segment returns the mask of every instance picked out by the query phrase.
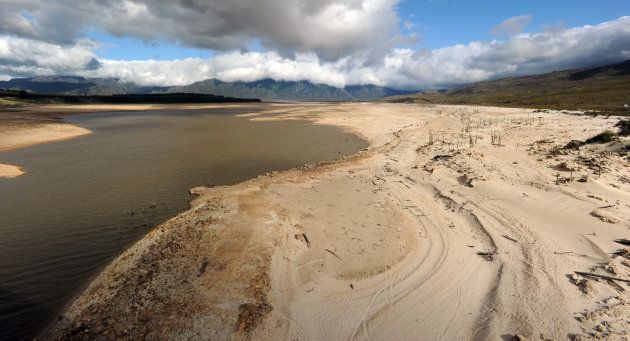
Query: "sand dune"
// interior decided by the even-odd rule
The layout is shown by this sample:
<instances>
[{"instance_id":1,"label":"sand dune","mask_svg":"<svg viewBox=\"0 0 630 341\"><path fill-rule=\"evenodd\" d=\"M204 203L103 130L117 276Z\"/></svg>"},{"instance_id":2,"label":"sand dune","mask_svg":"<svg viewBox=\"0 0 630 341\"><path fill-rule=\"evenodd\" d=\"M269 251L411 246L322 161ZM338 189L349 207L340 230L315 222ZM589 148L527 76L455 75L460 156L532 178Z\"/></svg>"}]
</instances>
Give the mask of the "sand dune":
<instances>
[{"instance_id":1,"label":"sand dune","mask_svg":"<svg viewBox=\"0 0 630 341\"><path fill-rule=\"evenodd\" d=\"M630 237L630 168L625 140L573 149L562 148L571 140L583 140L613 126L617 120L506 108L380 104L340 104L326 105L280 106L248 118L256 120L308 119L320 124L339 125L368 139L372 146L355 156L334 162L263 176L234 186L193 189L199 196L191 205L191 209L163 224L115 260L67 310L46 337L53 339L71 336L92 338L228 338L304 340L383 339L437 340L510 338L516 334L535 339L565 339L569 337L628 338L630 311L627 283L576 275L575 270L620 278L630 278L630 252L613 239Z\"/></svg>"}]
</instances>

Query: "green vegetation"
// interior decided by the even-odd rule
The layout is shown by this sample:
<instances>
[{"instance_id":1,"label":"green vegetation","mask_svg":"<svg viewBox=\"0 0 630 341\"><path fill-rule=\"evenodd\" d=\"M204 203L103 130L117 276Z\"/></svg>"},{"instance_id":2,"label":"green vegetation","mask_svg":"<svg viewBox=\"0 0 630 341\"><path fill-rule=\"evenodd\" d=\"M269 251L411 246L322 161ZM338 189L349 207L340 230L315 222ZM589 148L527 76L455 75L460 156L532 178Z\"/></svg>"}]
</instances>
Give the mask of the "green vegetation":
<instances>
[{"instance_id":1,"label":"green vegetation","mask_svg":"<svg viewBox=\"0 0 630 341\"><path fill-rule=\"evenodd\" d=\"M585 144L600 143L605 143L613 141L616 137L617 135L615 132L608 130L605 131L596 135L595 136L588 139L584 142Z\"/></svg>"},{"instance_id":2,"label":"green vegetation","mask_svg":"<svg viewBox=\"0 0 630 341\"><path fill-rule=\"evenodd\" d=\"M602 143L606 143L618 140L618 137L630 135L630 120L621 120L614 126L619 128L619 133L609 130L604 131L584 141L576 140L572 140L563 148L568 149L579 149L582 145L587 144Z\"/></svg>"},{"instance_id":3,"label":"green vegetation","mask_svg":"<svg viewBox=\"0 0 630 341\"><path fill-rule=\"evenodd\" d=\"M587 110L607 114L630 115L630 108L624 105L630 105L630 61L604 66L554 72L542 75L522 77L516 77L476 83L453 90L440 92L423 92L410 95L392 97L385 100L391 102L402 102L448 104L490 105L512 107L542 108L564 110Z\"/></svg>"}]
</instances>

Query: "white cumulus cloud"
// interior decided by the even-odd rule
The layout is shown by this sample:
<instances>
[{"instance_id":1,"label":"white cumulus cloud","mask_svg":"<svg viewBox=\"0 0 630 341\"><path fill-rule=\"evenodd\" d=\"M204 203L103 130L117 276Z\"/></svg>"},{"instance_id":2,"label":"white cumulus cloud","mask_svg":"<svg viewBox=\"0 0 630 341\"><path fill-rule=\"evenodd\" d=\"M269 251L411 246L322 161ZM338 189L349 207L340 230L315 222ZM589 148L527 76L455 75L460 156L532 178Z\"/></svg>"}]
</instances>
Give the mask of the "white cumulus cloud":
<instances>
[{"instance_id":1,"label":"white cumulus cloud","mask_svg":"<svg viewBox=\"0 0 630 341\"><path fill-rule=\"evenodd\" d=\"M508 36L504 40L478 41L436 49L415 51L391 42L401 38L394 33L385 34L390 38L376 39L382 43L378 51L344 41L355 34L364 35L366 28L359 24L363 19L396 2L382 0L348 1L341 2L331 0L318 2L299 1L290 12L309 13L305 27L302 32L286 32L281 39L274 38L274 47L263 51L231 51L219 52L213 57L158 61L154 60L114 60L97 58L98 43L83 39L76 39L66 43L43 40L37 26L42 22L25 15L25 22L4 24L26 34L0 35L0 78L37 75L80 75L88 77L112 77L145 85L182 85L211 78L227 81L252 81L267 78L295 81L304 80L336 86L371 84L408 89L422 89L439 88L508 76L544 73L555 70L612 63L630 59L630 17L623 17L597 25L551 30L535 33L520 33ZM170 15L189 17L188 9L198 7L196 11L217 11L221 13L231 13L240 1L226 3L223 7L200 0L180 0L171 6L183 6ZM139 2L128 0L107 0L131 17L157 11L151 7L159 0ZM335 29L317 31L312 28L324 25L311 22L328 20L339 16L339 22L351 23L355 28L343 28L338 41L330 42L324 37L333 36ZM225 28L219 36L227 37L246 29L233 30ZM344 8L355 8L354 12L344 13ZM395 20L396 14L385 14ZM200 38L206 30L199 31ZM1 0L10 3L19 1ZM23 0L28 3L36 0ZM296 4L284 4L290 7Z\"/></svg>"},{"instance_id":2,"label":"white cumulus cloud","mask_svg":"<svg viewBox=\"0 0 630 341\"><path fill-rule=\"evenodd\" d=\"M74 45L68 46L63 46L34 40L4 36L0 36L0 75L23 76L37 75L70 74L79 73L88 69L93 69L100 66L94 51L98 45L92 41L86 40L79 40Z\"/></svg>"}]
</instances>

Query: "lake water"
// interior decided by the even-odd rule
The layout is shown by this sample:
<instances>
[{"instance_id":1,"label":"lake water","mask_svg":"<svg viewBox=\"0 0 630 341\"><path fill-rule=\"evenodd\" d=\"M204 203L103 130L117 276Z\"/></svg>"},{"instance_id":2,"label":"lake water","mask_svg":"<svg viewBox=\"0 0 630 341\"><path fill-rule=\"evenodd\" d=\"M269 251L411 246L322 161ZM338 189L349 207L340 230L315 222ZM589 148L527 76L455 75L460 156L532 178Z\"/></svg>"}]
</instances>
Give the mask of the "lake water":
<instances>
[{"instance_id":1,"label":"lake water","mask_svg":"<svg viewBox=\"0 0 630 341\"><path fill-rule=\"evenodd\" d=\"M280 170L318 161L337 159L367 146L366 142L335 127L316 125L303 121L254 122L236 115L244 109L215 109L209 110L129 112L125 113L100 113L71 116L67 120L94 131L92 135L0 153L0 163L21 164L28 174L12 179L0 179L0 339L30 339L42 331L100 268L154 226L188 208L190 187L211 184L218 185L233 184L272 170Z\"/></svg>"}]
</instances>

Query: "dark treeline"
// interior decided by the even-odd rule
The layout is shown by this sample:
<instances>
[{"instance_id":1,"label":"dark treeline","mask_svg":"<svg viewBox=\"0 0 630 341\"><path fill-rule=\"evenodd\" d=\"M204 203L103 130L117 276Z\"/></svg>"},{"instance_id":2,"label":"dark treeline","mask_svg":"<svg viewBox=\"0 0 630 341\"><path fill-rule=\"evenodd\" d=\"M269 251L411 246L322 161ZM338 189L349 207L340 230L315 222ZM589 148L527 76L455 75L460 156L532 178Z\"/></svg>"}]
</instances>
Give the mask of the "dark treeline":
<instances>
[{"instance_id":1,"label":"dark treeline","mask_svg":"<svg viewBox=\"0 0 630 341\"><path fill-rule=\"evenodd\" d=\"M23 101L39 103L87 104L96 104L100 103L109 104L134 104L155 103L159 104L180 103L219 103L242 102L261 102L261 99L248 99L228 97L205 94L183 93L155 94L126 94L107 96L91 96L69 95L57 95L37 94L24 91L10 90L0 89L0 97L9 97Z\"/></svg>"}]
</instances>

